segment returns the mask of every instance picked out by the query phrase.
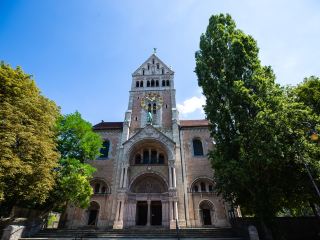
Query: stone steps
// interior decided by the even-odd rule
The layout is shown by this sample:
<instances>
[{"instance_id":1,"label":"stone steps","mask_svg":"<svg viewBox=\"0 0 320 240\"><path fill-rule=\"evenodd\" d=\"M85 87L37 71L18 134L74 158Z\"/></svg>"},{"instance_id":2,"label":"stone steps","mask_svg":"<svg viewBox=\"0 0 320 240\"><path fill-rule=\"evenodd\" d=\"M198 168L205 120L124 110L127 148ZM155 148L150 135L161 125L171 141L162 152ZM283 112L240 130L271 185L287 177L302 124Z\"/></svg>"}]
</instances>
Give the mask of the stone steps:
<instances>
[{"instance_id":1,"label":"stone steps","mask_svg":"<svg viewBox=\"0 0 320 240\"><path fill-rule=\"evenodd\" d=\"M78 229L45 229L41 231L35 235L31 238L21 238L21 240L34 239L32 240L41 239L85 239L126 239L124 238L133 239L177 239L177 230L172 230L160 228L150 229L133 228L131 229L109 229L105 230L85 229L80 230ZM179 234L180 238L189 239L203 239L240 240L244 239L235 234L231 228L186 228L179 230Z\"/></svg>"}]
</instances>

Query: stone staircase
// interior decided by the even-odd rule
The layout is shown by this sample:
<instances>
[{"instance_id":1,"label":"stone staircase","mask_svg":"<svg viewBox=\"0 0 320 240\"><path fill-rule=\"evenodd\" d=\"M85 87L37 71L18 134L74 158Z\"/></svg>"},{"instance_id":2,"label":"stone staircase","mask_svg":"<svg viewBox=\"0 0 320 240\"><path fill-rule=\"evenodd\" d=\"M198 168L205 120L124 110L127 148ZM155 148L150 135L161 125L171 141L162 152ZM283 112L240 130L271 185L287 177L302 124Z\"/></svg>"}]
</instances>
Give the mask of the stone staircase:
<instances>
[{"instance_id":1,"label":"stone staircase","mask_svg":"<svg viewBox=\"0 0 320 240\"><path fill-rule=\"evenodd\" d=\"M29 238L20 238L21 240L50 239L91 239L159 239L177 239L177 230L172 230L160 228L155 229L139 228L133 228L131 229L124 229L120 230L110 229L105 230L85 229L46 229L42 230L35 235ZM183 239L198 239L233 240L242 240L246 239L239 236L230 228L185 228L179 230L179 237Z\"/></svg>"}]
</instances>

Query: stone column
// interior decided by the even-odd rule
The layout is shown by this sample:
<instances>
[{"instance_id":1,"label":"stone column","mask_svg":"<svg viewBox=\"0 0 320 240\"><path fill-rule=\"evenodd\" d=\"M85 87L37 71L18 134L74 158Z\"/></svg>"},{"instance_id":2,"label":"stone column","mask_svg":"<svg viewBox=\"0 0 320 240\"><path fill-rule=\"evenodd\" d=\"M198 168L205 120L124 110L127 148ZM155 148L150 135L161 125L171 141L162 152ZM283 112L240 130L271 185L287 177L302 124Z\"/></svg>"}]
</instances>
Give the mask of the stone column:
<instances>
[{"instance_id":1,"label":"stone column","mask_svg":"<svg viewBox=\"0 0 320 240\"><path fill-rule=\"evenodd\" d=\"M179 220L177 219L179 219L178 216L178 208L177 201L174 202L175 214L175 219Z\"/></svg>"},{"instance_id":2,"label":"stone column","mask_svg":"<svg viewBox=\"0 0 320 240\"><path fill-rule=\"evenodd\" d=\"M124 169L125 174L124 179L123 188L126 188L127 187L127 183L128 171L128 167L127 165Z\"/></svg>"},{"instance_id":3,"label":"stone column","mask_svg":"<svg viewBox=\"0 0 320 240\"><path fill-rule=\"evenodd\" d=\"M117 221L119 217L119 206L120 202L118 199L117 204L116 215L115 220Z\"/></svg>"},{"instance_id":4,"label":"stone column","mask_svg":"<svg viewBox=\"0 0 320 240\"><path fill-rule=\"evenodd\" d=\"M174 229L176 228L175 215L175 208L174 201L170 200L169 202L169 206L170 222L170 229Z\"/></svg>"},{"instance_id":5,"label":"stone column","mask_svg":"<svg viewBox=\"0 0 320 240\"><path fill-rule=\"evenodd\" d=\"M123 184L123 176L124 178L123 173L124 175L123 167L121 168L120 181L120 186L118 187L122 188Z\"/></svg>"},{"instance_id":6,"label":"stone column","mask_svg":"<svg viewBox=\"0 0 320 240\"><path fill-rule=\"evenodd\" d=\"M173 201L170 200L169 203L169 215L170 219L168 220L172 221L173 219L173 203L172 205Z\"/></svg>"},{"instance_id":7,"label":"stone column","mask_svg":"<svg viewBox=\"0 0 320 240\"><path fill-rule=\"evenodd\" d=\"M124 200L118 200L116 216L116 218L114 222L113 228L116 229L122 229L123 227L123 218L124 206L125 208L124 204Z\"/></svg>"},{"instance_id":8,"label":"stone column","mask_svg":"<svg viewBox=\"0 0 320 240\"><path fill-rule=\"evenodd\" d=\"M176 174L175 167L172 167L173 171L173 187L176 188Z\"/></svg>"},{"instance_id":9,"label":"stone column","mask_svg":"<svg viewBox=\"0 0 320 240\"><path fill-rule=\"evenodd\" d=\"M150 223L151 209L151 200L148 200L147 202L148 206L147 217L147 226L148 226L152 225Z\"/></svg>"},{"instance_id":10,"label":"stone column","mask_svg":"<svg viewBox=\"0 0 320 240\"><path fill-rule=\"evenodd\" d=\"M171 168L170 164L168 168L169 174L169 189L173 188L172 187L172 175Z\"/></svg>"}]
</instances>

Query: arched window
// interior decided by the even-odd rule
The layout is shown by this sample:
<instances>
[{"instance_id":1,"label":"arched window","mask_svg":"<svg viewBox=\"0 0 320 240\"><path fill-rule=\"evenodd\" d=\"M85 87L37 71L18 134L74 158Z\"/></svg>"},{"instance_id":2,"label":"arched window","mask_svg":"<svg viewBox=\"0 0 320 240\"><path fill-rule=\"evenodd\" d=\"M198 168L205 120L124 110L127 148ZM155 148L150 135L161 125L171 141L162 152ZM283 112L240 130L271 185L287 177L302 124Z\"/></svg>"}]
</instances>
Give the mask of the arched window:
<instances>
[{"instance_id":1,"label":"arched window","mask_svg":"<svg viewBox=\"0 0 320 240\"><path fill-rule=\"evenodd\" d=\"M157 65L157 69L161 68L160 67L159 63L155 64Z\"/></svg>"},{"instance_id":2,"label":"arched window","mask_svg":"<svg viewBox=\"0 0 320 240\"><path fill-rule=\"evenodd\" d=\"M141 164L141 159L142 161L141 154L137 153L139 154L136 154L135 159L135 164Z\"/></svg>"},{"instance_id":3,"label":"arched window","mask_svg":"<svg viewBox=\"0 0 320 240\"><path fill-rule=\"evenodd\" d=\"M148 106L148 112L151 112L151 103L149 103Z\"/></svg>"},{"instance_id":4,"label":"arched window","mask_svg":"<svg viewBox=\"0 0 320 240\"><path fill-rule=\"evenodd\" d=\"M155 82L152 78L151 83L151 87L154 87L155 86Z\"/></svg>"},{"instance_id":5,"label":"arched window","mask_svg":"<svg viewBox=\"0 0 320 240\"><path fill-rule=\"evenodd\" d=\"M159 158L158 163L160 164L164 164L164 156L161 152L159 155Z\"/></svg>"},{"instance_id":6,"label":"arched window","mask_svg":"<svg viewBox=\"0 0 320 240\"><path fill-rule=\"evenodd\" d=\"M161 150L157 149L153 147L145 147L147 148L140 149L135 153L134 154L132 157L131 163L134 164L138 165L145 164L165 164L166 160L166 158L165 153Z\"/></svg>"},{"instance_id":7,"label":"arched window","mask_svg":"<svg viewBox=\"0 0 320 240\"><path fill-rule=\"evenodd\" d=\"M110 142L109 140L105 140L103 143L103 146L100 150L100 158L108 158L109 150L110 146Z\"/></svg>"},{"instance_id":8,"label":"arched window","mask_svg":"<svg viewBox=\"0 0 320 240\"><path fill-rule=\"evenodd\" d=\"M156 114L156 103L153 103L153 114Z\"/></svg>"},{"instance_id":9,"label":"arched window","mask_svg":"<svg viewBox=\"0 0 320 240\"><path fill-rule=\"evenodd\" d=\"M150 87L150 81L147 81L147 87Z\"/></svg>"},{"instance_id":10,"label":"arched window","mask_svg":"<svg viewBox=\"0 0 320 240\"><path fill-rule=\"evenodd\" d=\"M157 151L155 150L151 150L151 163L153 164L157 163Z\"/></svg>"},{"instance_id":11,"label":"arched window","mask_svg":"<svg viewBox=\"0 0 320 240\"><path fill-rule=\"evenodd\" d=\"M201 182L200 184L201 188L201 192L205 192L206 190L206 186L204 182Z\"/></svg>"},{"instance_id":12,"label":"arched window","mask_svg":"<svg viewBox=\"0 0 320 240\"><path fill-rule=\"evenodd\" d=\"M203 156L203 151L202 142L198 139L194 139L193 142L193 146L194 156Z\"/></svg>"},{"instance_id":13,"label":"arched window","mask_svg":"<svg viewBox=\"0 0 320 240\"><path fill-rule=\"evenodd\" d=\"M142 75L145 75L145 70L143 69L142 71Z\"/></svg>"},{"instance_id":14,"label":"arched window","mask_svg":"<svg viewBox=\"0 0 320 240\"><path fill-rule=\"evenodd\" d=\"M147 65L148 71L150 68L150 64Z\"/></svg>"},{"instance_id":15,"label":"arched window","mask_svg":"<svg viewBox=\"0 0 320 240\"><path fill-rule=\"evenodd\" d=\"M166 86L170 86L170 83L168 79L166 82Z\"/></svg>"},{"instance_id":16,"label":"arched window","mask_svg":"<svg viewBox=\"0 0 320 240\"><path fill-rule=\"evenodd\" d=\"M162 75L164 75L164 69L162 67Z\"/></svg>"},{"instance_id":17,"label":"arched window","mask_svg":"<svg viewBox=\"0 0 320 240\"><path fill-rule=\"evenodd\" d=\"M100 184L98 183L96 183L94 189L94 193L99 193L100 191Z\"/></svg>"},{"instance_id":18,"label":"arched window","mask_svg":"<svg viewBox=\"0 0 320 240\"><path fill-rule=\"evenodd\" d=\"M192 189L192 192L198 192L205 193L203 192L209 193L213 193L214 191L214 183L211 179L205 178L199 178L201 179L197 179L191 186L190 189Z\"/></svg>"},{"instance_id":19,"label":"arched window","mask_svg":"<svg viewBox=\"0 0 320 240\"><path fill-rule=\"evenodd\" d=\"M155 63L153 58L152 60L152 64L154 64Z\"/></svg>"},{"instance_id":20,"label":"arched window","mask_svg":"<svg viewBox=\"0 0 320 240\"><path fill-rule=\"evenodd\" d=\"M143 81L140 81L140 87L143 87Z\"/></svg>"},{"instance_id":21,"label":"arched window","mask_svg":"<svg viewBox=\"0 0 320 240\"><path fill-rule=\"evenodd\" d=\"M144 150L143 153L143 164L148 164L150 162L149 159L149 151L148 150Z\"/></svg>"},{"instance_id":22,"label":"arched window","mask_svg":"<svg viewBox=\"0 0 320 240\"><path fill-rule=\"evenodd\" d=\"M159 82L160 81L156 80L156 87L159 87Z\"/></svg>"},{"instance_id":23,"label":"arched window","mask_svg":"<svg viewBox=\"0 0 320 240\"><path fill-rule=\"evenodd\" d=\"M93 180L90 184L93 189L94 194L104 194L108 193L108 189L109 189L108 187L103 181L99 180Z\"/></svg>"},{"instance_id":24,"label":"arched window","mask_svg":"<svg viewBox=\"0 0 320 240\"><path fill-rule=\"evenodd\" d=\"M165 80L162 80L162 85L164 88L165 84Z\"/></svg>"},{"instance_id":25,"label":"arched window","mask_svg":"<svg viewBox=\"0 0 320 240\"><path fill-rule=\"evenodd\" d=\"M136 87L139 87L139 81L136 82Z\"/></svg>"}]
</instances>

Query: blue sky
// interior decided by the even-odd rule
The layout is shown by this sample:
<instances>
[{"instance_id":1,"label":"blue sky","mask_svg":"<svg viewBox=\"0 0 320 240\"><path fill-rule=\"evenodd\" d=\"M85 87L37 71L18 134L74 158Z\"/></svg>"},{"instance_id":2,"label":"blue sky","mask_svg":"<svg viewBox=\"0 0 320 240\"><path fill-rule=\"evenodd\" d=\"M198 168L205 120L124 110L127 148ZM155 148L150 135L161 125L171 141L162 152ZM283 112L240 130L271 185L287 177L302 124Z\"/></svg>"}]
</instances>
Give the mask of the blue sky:
<instances>
[{"instance_id":1,"label":"blue sky","mask_svg":"<svg viewBox=\"0 0 320 240\"><path fill-rule=\"evenodd\" d=\"M275 71L278 83L294 85L302 81L304 77L312 75L320 76L320 1L313 0L180 0L49 0L0 0L0 58L14 67L19 66L32 75L44 95L53 100L61 107L63 113L70 113L77 110L92 124L102 121L122 121L128 102L128 93L131 82L131 74L152 53L152 49L156 46L158 56L175 70L175 86L182 119L204 118L200 107L203 101L194 71L195 63L194 54L198 47L200 34L205 31L210 16L219 13L230 13L236 22L238 27L255 38L260 48L260 57L264 65L271 65Z\"/></svg>"}]
</instances>

